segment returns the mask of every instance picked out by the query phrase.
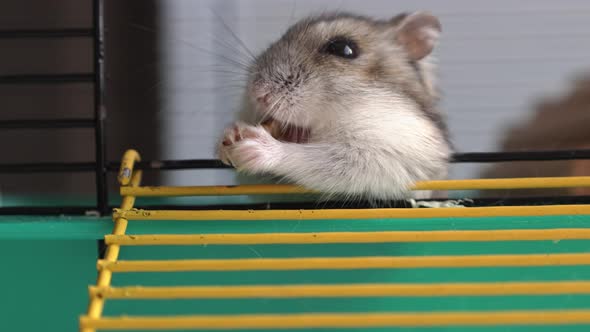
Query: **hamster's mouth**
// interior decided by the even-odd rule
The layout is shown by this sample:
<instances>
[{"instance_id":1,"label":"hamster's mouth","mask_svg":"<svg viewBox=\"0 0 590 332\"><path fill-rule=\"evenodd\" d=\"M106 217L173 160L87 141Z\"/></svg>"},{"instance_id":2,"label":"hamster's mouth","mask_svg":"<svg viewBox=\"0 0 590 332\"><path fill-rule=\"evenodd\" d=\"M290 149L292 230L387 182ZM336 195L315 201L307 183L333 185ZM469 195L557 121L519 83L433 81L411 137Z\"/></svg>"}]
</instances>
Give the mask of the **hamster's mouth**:
<instances>
[{"instance_id":1,"label":"hamster's mouth","mask_svg":"<svg viewBox=\"0 0 590 332\"><path fill-rule=\"evenodd\" d=\"M270 118L261 123L261 124L275 139L286 142L295 143L301 144L309 142L310 132L309 128L300 127L286 123L283 123L273 118Z\"/></svg>"}]
</instances>

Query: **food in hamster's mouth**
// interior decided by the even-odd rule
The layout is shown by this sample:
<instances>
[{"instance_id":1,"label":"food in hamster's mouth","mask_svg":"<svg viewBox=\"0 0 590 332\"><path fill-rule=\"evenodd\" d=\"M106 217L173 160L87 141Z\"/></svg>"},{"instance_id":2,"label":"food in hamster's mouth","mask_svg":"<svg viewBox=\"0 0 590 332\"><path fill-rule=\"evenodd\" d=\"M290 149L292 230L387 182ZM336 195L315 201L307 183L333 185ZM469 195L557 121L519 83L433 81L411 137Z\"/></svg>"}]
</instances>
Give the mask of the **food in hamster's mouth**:
<instances>
[{"instance_id":1,"label":"food in hamster's mouth","mask_svg":"<svg viewBox=\"0 0 590 332\"><path fill-rule=\"evenodd\" d=\"M286 142L295 143L307 143L309 140L310 129L306 128L300 127L289 124L284 124L273 118L270 118L261 123L261 124L275 139Z\"/></svg>"}]
</instances>

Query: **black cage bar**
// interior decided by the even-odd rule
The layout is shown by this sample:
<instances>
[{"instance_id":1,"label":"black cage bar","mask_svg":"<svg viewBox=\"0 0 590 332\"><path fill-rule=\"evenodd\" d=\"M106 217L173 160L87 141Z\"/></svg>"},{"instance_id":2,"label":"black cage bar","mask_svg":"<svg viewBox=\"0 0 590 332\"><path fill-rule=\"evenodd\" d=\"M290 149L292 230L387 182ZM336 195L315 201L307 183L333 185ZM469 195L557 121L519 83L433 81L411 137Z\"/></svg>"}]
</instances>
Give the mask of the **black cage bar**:
<instances>
[{"instance_id":1,"label":"black cage bar","mask_svg":"<svg viewBox=\"0 0 590 332\"><path fill-rule=\"evenodd\" d=\"M93 16L94 38L94 101L95 129L95 156L96 188L97 208L100 213L104 214L108 214L108 194L107 181L106 152L105 143L106 145L105 120L107 113L105 103L105 82L104 57L105 53L104 46L104 5L103 0L93 0Z\"/></svg>"},{"instance_id":2,"label":"black cage bar","mask_svg":"<svg viewBox=\"0 0 590 332\"><path fill-rule=\"evenodd\" d=\"M92 0L92 28L55 29L11 30L0 31L0 39L21 39L32 38L37 39L60 38L93 38L93 72L89 73L0 75L0 85L31 84L50 84L93 83L93 96L94 117L89 119L56 119L10 120L0 121L0 129L4 130L25 129L59 129L90 128L94 129L95 160L91 162L79 163L50 163L8 164L0 165L0 173L63 172L95 171L96 195L96 206L92 209L103 215L109 213L107 179L107 167L105 147L105 119L107 114L105 104L104 37L104 0ZM26 207L22 212L33 214L44 209L30 207ZM0 213L10 212L14 208L2 207Z\"/></svg>"}]
</instances>

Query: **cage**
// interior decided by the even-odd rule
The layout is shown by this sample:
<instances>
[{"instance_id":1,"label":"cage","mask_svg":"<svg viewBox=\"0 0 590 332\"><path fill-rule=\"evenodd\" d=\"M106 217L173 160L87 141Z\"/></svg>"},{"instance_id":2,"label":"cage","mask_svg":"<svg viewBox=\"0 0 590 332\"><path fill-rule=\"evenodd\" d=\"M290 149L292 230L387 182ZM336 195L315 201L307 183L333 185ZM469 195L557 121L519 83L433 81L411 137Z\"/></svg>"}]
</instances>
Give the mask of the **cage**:
<instances>
[{"instance_id":1,"label":"cage","mask_svg":"<svg viewBox=\"0 0 590 332\"><path fill-rule=\"evenodd\" d=\"M583 250L590 234L586 228L588 204L560 205L527 205L474 207L317 209L251 209L247 206L232 210L207 207L197 210L133 209L135 196L232 195L274 193L302 193L302 188L289 186L185 187L140 187L141 171L132 169L140 154L130 149L124 156L120 173L122 204L113 214L113 233L105 236L107 255L97 263L100 274L96 285L91 287L89 312L80 321L82 330L112 329L261 330L306 329L443 328L478 330L488 328L535 330L543 327L578 330L587 329L589 314L585 309L587 281L580 280L589 257ZM495 188L527 188L589 185L589 177L567 178L535 178L444 181L420 184L417 189ZM142 278L137 273L156 273L154 278ZM112 316L111 312L125 312L124 316ZM179 245L182 249L159 249ZM146 254L145 247L156 249ZM128 225L133 234L126 234Z\"/></svg>"},{"instance_id":2,"label":"cage","mask_svg":"<svg viewBox=\"0 0 590 332\"><path fill-rule=\"evenodd\" d=\"M52 201L42 206L33 199L19 206L2 207L3 250L8 257L4 284L16 286L7 291L13 307L6 305L9 328L16 330L32 311L40 320L35 329L50 328L53 316L65 316L63 326L73 326L78 314L80 331L119 330L387 330L552 331L586 331L590 325L590 256L586 247L590 242L588 197L583 195L478 198L472 194L480 190L578 188L590 188L590 176L576 176L448 180L419 183L415 189L459 191L453 206L436 206L437 200L417 202L429 207L417 208L406 202L395 202L395 207L374 207L364 202L317 202L313 193L291 185L195 186L145 186L142 182L142 172L190 169L200 170L227 168L213 159L171 160L143 160L137 150L127 150L119 163L107 160L104 121L109 113L104 103L104 1L94 0L92 7L93 26L87 29L45 30L13 30L0 32L0 38L87 38L92 40L93 70L84 74L0 75L0 85L83 82L93 84L93 118L1 120L0 128L7 130L30 128L85 128L94 130L95 155L94 162L14 163L0 165L2 173L65 172L92 172L95 179L95 206L64 204ZM589 160L590 150L584 149L467 153L455 153L453 163L479 163L524 161ZM119 202L119 197L108 197L108 174L118 172L120 206L111 211L111 202ZM98 269L98 277L86 296L84 290ZM259 195L273 195L272 199L252 200L248 198ZM285 202L285 196L298 198Z\"/></svg>"}]
</instances>

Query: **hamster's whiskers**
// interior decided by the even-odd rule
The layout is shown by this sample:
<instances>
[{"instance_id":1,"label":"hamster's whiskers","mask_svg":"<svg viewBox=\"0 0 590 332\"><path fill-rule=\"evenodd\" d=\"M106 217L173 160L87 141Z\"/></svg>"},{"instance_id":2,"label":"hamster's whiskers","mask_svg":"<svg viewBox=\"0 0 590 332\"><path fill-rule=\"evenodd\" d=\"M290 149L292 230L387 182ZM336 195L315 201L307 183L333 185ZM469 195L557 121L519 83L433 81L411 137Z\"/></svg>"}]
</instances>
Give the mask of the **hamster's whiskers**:
<instances>
[{"instance_id":1,"label":"hamster's whiskers","mask_svg":"<svg viewBox=\"0 0 590 332\"><path fill-rule=\"evenodd\" d=\"M249 49L244 41L236 34L219 14L212 8L210 8L214 14L223 26L230 34L239 44L247 54L245 55L249 56L252 61L256 60L256 57L253 52ZM236 51L239 51L239 48L235 48Z\"/></svg>"}]
</instances>

